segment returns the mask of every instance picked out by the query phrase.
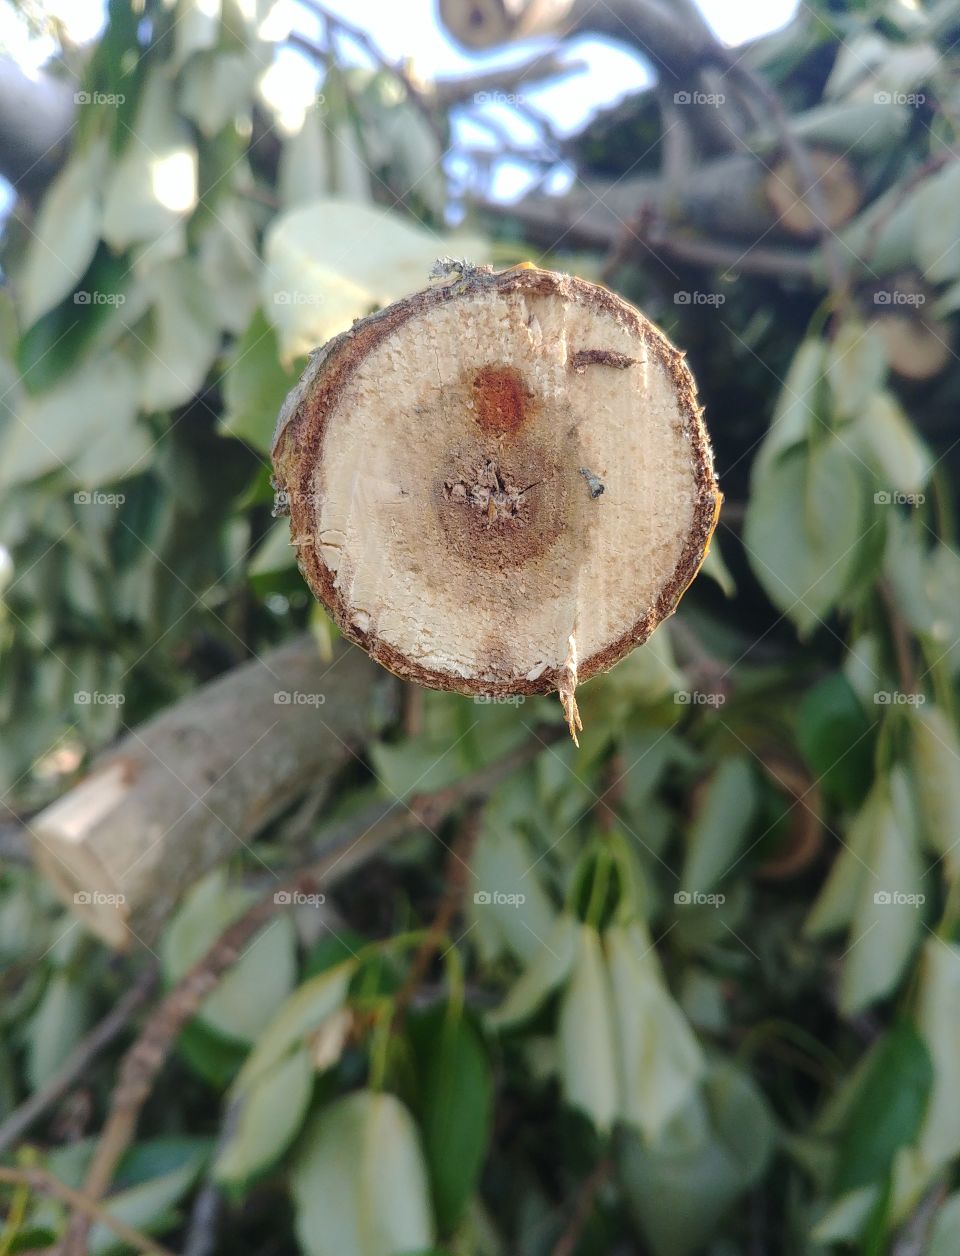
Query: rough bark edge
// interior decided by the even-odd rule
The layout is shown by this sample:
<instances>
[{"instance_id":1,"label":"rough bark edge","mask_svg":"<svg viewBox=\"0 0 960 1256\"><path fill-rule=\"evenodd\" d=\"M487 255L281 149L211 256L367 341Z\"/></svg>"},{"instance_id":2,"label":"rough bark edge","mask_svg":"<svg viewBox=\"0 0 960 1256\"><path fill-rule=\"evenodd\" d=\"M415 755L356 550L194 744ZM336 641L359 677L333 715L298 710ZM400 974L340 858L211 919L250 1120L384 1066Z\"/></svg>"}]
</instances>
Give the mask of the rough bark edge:
<instances>
[{"instance_id":1,"label":"rough bark edge","mask_svg":"<svg viewBox=\"0 0 960 1256\"><path fill-rule=\"evenodd\" d=\"M712 453L697 400L695 383L682 354L652 322L611 291L576 277L524 266L496 273L486 268L471 268L461 279L415 293L361 320L312 355L310 362L280 412L272 447L276 487L289 501L292 542L297 550L299 568L315 596L328 609L344 636L362 647L377 662L398 677L435 689L498 696L548 693L557 689L563 667L548 669L535 680L483 681L421 666L369 632L358 630L351 622L331 572L315 547L312 496L312 474L322 455L328 413L364 357L409 320L441 304L471 296L490 287L503 294L521 291L552 295L598 307L644 341L650 353L672 378L685 431L692 447L697 494L693 523L677 564L655 605L614 642L578 663L579 682L611 668L644 640L672 613L705 559L723 500L714 474Z\"/></svg>"}]
</instances>

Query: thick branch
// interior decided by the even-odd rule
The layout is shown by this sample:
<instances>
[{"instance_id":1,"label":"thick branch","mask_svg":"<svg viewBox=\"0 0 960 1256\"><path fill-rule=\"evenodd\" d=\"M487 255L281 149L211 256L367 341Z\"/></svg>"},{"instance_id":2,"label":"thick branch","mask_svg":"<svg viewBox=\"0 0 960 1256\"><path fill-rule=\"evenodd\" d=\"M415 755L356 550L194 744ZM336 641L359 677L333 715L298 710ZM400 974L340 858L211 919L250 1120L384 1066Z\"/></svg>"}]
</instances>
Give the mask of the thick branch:
<instances>
[{"instance_id":1,"label":"thick branch","mask_svg":"<svg viewBox=\"0 0 960 1256\"><path fill-rule=\"evenodd\" d=\"M117 948L127 947L135 936L149 943L183 893L202 874L242 846L308 788L330 783L355 746L374 732L372 713L392 705L393 684L358 651L341 644L330 664L322 661L311 638L304 637L207 685L124 737L72 791L34 818L30 825L37 862L65 902L98 934Z\"/></svg>"}]
</instances>

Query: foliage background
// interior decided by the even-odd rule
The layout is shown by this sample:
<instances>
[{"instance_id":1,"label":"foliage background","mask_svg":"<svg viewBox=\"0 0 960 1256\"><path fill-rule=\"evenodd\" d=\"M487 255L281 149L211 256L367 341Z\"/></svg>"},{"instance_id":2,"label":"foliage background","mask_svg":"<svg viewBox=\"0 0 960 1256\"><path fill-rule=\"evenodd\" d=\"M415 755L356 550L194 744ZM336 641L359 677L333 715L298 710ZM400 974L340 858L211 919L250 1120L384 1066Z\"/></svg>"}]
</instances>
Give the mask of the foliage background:
<instances>
[{"instance_id":1,"label":"foliage background","mask_svg":"<svg viewBox=\"0 0 960 1256\"><path fill-rule=\"evenodd\" d=\"M106 1207L175 1250L353 1256L408 1252L551 1253L955 1252L960 1249L960 950L958 946L960 803L956 714L960 564L955 546L957 365L951 326L960 303L959 6L817 3L744 55L787 106L795 134L849 164L862 204L850 222L800 238L740 239L717 207L715 222L665 216L658 235L618 213L590 220L638 175L666 178L676 113L654 85L561 143L545 120L522 161L541 174L566 161L576 178L546 239L539 187L514 208L489 199L489 172L474 154L450 153L450 100L396 66L344 66L335 23L309 52L323 65L322 97L300 119L281 116L258 86L285 37L264 6L111 2L104 36L50 69L82 94L55 179L23 187L5 231L0 309L0 537L4 547L0 706L9 859L0 878L0 1118L41 1087L151 961L142 949L119 957L74 925L17 850L19 825L78 778L97 749L190 690L307 626L327 651L333 629L305 593L272 498L268 450L276 412L310 349L367 312L421 285L440 253L506 265L527 258L605 282L642 307L688 354L704 400L726 502L713 557L675 619L611 674L584 689L584 749L552 743L499 787L482 811L448 818L439 843L416 831L353 876L325 906L278 914L178 1039ZM428 692L349 767L299 849L373 797L403 797L465 778L561 715L553 700L506 708ZM163 983L172 985L262 887L263 870L294 866L283 821L194 888L157 944ZM122 1041L49 1108L5 1158L79 1186L105 1109ZM0 1253L48 1248L63 1233L65 1207L44 1193L9 1185ZM766 171L783 139L757 116L745 142ZM910 377L911 340L938 355L926 377ZM442 845L468 855L472 879L459 885ZM703 163L723 148L690 123ZM779 251L768 269L746 255L765 241ZM124 1246L98 1223L90 1251ZM690 242L721 247L705 264Z\"/></svg>"}]
</instances>

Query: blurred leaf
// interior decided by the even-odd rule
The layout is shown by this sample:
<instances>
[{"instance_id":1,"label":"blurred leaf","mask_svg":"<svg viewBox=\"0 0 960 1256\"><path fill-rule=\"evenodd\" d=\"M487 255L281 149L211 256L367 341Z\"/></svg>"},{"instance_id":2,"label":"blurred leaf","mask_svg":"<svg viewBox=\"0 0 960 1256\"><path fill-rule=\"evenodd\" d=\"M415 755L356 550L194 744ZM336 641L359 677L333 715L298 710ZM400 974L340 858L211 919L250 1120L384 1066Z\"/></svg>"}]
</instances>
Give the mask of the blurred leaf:
<instances>
[{"instance_id":1,"label":"blurred leaf","mask_svg":"<svg viewBox=\"0 0 960 1256\"><path fill-rule=\"evenodd\" d=\"M757 793L752 769L746 757L725 758L713 773L700 795L689 829L686 853L679 884L687 892L707 893L713 889L730 870L743 848L757 809Z\"/></svg>"},{"instance_id":2,"label":"blurred leaf","mask_svg":"<svg viewBox=\"0 0 960 1256\"><path fill-rule=\"evenodd\" d=\"M923 835L929 848L943 859L952 879L960 869L960 750L960 743L953 723L940 708L932 705L914 705L910 710L912 765Z\"/></svg>"},{"instance_id":3,"label":"blurred leaf","mask_svg":"<svg viewBox=\"0 0 960 1256\"><path fill-rule=\"evenodd\" d=\"M510 1029L532 1017L546 1000L566 979L573 964L578 940L579 924L570 914L564 913L557 916L541 945L519 978L514 982L502 1003L487 1015L487 1023L497 1029Z\"/></svg>"},{"instance_id":4,"label":"blurred leaf","mask_svg":"<svg viewBox=\"0 0 960 1256\"><path fill-rule=\"evenodd\" d=\"M251 1043L273 1019L295 981L295 934L289 914L275 916L257 936L204 1002L198 1014L201 1020L225 1037ZM223 931L250 905L254 896L239 887L228 885L224 870L217 870L201 880L189 893L164 934L161 949L165 975L170 984L177 981L204 956ZM257 999L250 999L250 989L258 991Z\"/></svg>"},{"instance_id":5,"label":"blurred leaf","mask_svg":"<svg viewBox=\"0 0 960 1256\"><path fill-rule=\"evenodd\" d=\"M416 1127L406 1109L393 1094L358 1091L336 1101L317 1112L299 1143L291 1177L298 1239L305 1256L393 1256L430 1247L434 1237L434 1224L430 1212L428 1177Z\"/></svg>"},{"instance_id":6,"label":"blurred leaf","mask_svg":"<svg viewBox=\"0 0 960 1256\"><path fill-rule=\"evenodd\" d=\"M955 279L960 273L960 161L954 160L922 182L916 194L917 215L914 245L917 259L928 279L936 283Z\"/></svg>"},{"instance_id":7,"label":"blurred leaf","mask_svg":"<svg viewBox=\"0 0 960 1256\"><path fill-rule=\"evenodd\" d=\"M356 969L356 960L348 959L320 973L304 983L289 996L261 1035L236 1080L235 1089L237 1094L244 1092L258 1079L270 1073L282 1060L321 1028L325 1021L343 1006L351 979Z\"/></svg>"},{"instance_id":8,"label":"blurred leaf","mask_svg":"<svg viewBox=\"0 0 960 1256\"><path fill-rule=\"evenodd\" d=\"M33 226L19 287L22 291L19 310L23 325L28 327L74 291L93 259L99 241L100 227L100 196L107 163L106 144L98 142L74 153L47 190Z\"/></svg>"},{"instance_id":9,"label":"blurred leaf","mask_svg":"<svg viewBox=\"0 0 960 1256\"><path fill-rule=\"evenodd\" d=\"M668 1123L686 1106L705 1069L701 1049L684 1015L663 984L652 957L652 943L635 928L612 927L603 936L613 1000L613 1019L620 1080L619 1119L639 1127L648 1143L655 1143Z\"/></svg>"},{"instance_id":10,"label":"blurred leaf","mask_svg":"<svg viewBox=\"0 0 960 1256\"><path fill-rule=\"evenodd\" d=\"M949 1196L937 1215L926 1256L954 1256L960 1248L960 1191Z\"/></svg>"},{"instance_id":11,"label":"blurred leaf","mask_svg":"<svg viewBox=\"0 0 960 1256\"><path fill-rule=\"evenodd\" d=\"M468 905L468 915L488 954L498 954L506 947L524 964L530 964L540 952L550 932L556 912L537 874L537 857L519 831L496 824L495 817L488 810L471 862L473 899Z\"/></svg>"},{"instance_id":12,"label":"blurred leaf","mask_svg":"<svg viewBox=\"0 0 960 1256\"><path fill-rule=\"evenodd\" d=\"M88 1025L88 997L84 988L68 972L55 972L49 980L38 1007L25 1026L25 1036L27 1043L27 1076L33 1091L40 1090L69 1056Z\"/></svg>"},{"instance_id":13,"label":"blurred leaf","mask_svg":"<svg viewBox=\"0 0 960 1256\"><path fill-rule=\"evenodd\" d=\"M863 455L877 470L880 484L888 493L893 490L906 494L919 494L928 482L934 463L930 450L920 438L896 399L887 392L876 392L864 403L860 416L851 433Z\"/></svg>"},{"instance_id":14,"label":"blurred leaf","mask_svg":"<svg viewBox=\"0 0 960 1256\"><path fill-rule=\"evenodd\" d=\"M220 1182L240 1185L259 1175L273 1164L293 1140L305 1116L312 1092L314 1074L309 1049L302 1045L261 1075L237 1098L235 1110L228 1111L227 1120L233 1122L230 1134L214 1165L214 1176Z\"/></svg>"},{"instance_id":15,"label":"blurred leaf","mask_svg":"<svg viewBox=\"0 0 960 1256\"><path fill-rule=\"evenodd\" d=\"M886 373L886 360L883 341L872 327L857 320L849 319L841 323L828 345L826 356L826 375L833 397L836 415L842 419L856 419L882 386Z\"/></svg>"},{"instance_id":16,"label":"blurred leaf","mask_svg":"<svg viewBox=\"0 0 960 1256\"><path fill-rule=\"evenodd\" d=\"M264 311L278 332L281 359L288 361L315 348L349 327L352 321L422 286L441 247L436 236L412 225L386 209L347 200L321 200L281 214L272 221L265 240ZM477 239L458 239L455 246L476 262L486 256L486 247ZM336 151L340 157L352 150L340 143Z\"/></svg>"},{"instance_id":17,"label":"blurred leaf","mask_svg":"<svg viewBox=\"0 0 960 1256\"><path fill-rule=\"evenodd\" d=\"M223 377L224 412L219 421L218 430L247 442L257 451L268 454L271 448L273 434L280 408L287 395L297 382L298 370L285 368L280 364L276 332L258 309L244 334L237 344Z\"/></svg>"},{"instance_id":18,"label":"blurred leaf","mask_svg":"<svg viewBox=\"0 0 960 1256\"><path fill-rule=\"evenodd\" d=\"M845 593L865 534L877 523L864 525L864 485L858 461L836 437L827 437L809 449L797 448L786 452L759 477L747 508L744 539L753 571L776 607L792 619L803 636L809 635Z\"/></svg>"},{"instance_id":19,"label":"blurred leaf","mask_svg":"<svg viewBox=\"0 0 960 1256\"><path fill-rule=\"evenodd\" d=\"M929 1052L933 1073L931 1095L917 1145L922 1162L932 1170L943 1165L960 1153L960 948L932 936L925 944L920 967L920 989L917 1006L917 1027Z\"/></svg>"},{"instance_id":20,"label":"blurred leaf","mask_svg":"<svg viewBox=\"0 0 960 1256\"><path fill-rule=\"evenodd\" d=\"M178 259L156 267L144 282L151 303L150 330L140 370L140 403L144 409L160 411L185 403L199 392L219 347L218 322L211 295L193 259Z\"/></svg>"},{"instance_id":21,"label":"blurred leaf","mask_svg":"<svg viewBox=\"0 0 960 1256\"><path fill-rule=\"evenodd\" d=\"M110 1195L104 1201L104 1208L113 1217L145 1233L159 1233L172 1227L178 1220L174 1207L186 1194L197 1178L205 1160L205 1152L197 1151L192 1158L180 1167L162 1175ZM88 1240L88 1250L92 1256L104 1256L129 1250L110 1227L96 1222L91 1229Z\"/></svg>"},{"instance_id":22,"label":"blurred leaf","mask_svg":"<svg viewBox=\"0 0 960 1256\"><path fill-rule=\"evenodd\" d=\"M599 935L591 926L581 925L572 972L561 1002L558 1026L563 1092L568 1103L586 1114L599 1132L606 1133L621 1113L615 1035L615 1017L611 987Z\"/></svg>"},{"instance_id":23,"label":"blurred leaf","mask_svg":"<svg viewBox=\"0 0 960 1256\"><path fill-rule=\"evenodd\" d=\"M882 1181L890 1171L897 1148L912 1142L918 1133L930 1094L933 1078L930 1056L920 1036L908 1022L901 1021L887 1033L872 1059L869 1070L853 1101L840 1141L835 1191L838 1195Z\"/></svg>"},{"instance_id":24,"label":"blurred leaf","mask_svg":"<svg viewBox=\"0 0 960 1256\"><path fill-rule=\"evenodd\" d=\"M845 809L854 810L862 804L872 781L877 727L867 717L862 705L846 678L838 672L824 678L805 693L799 707L797 722L797 743L814 777L829 799Z\"/></svg>"},{"instance_id":25,"label":"blurred leaf","mask_svg":"<svg viewBox=\"0 0 960 1256\"><path fill-rule=\"evenodd\" d=\"M103 238L115 250L120 251L135 243L156 240L186 217L197 204L197 156L188 125L177 115L174 104L172 80L164 67L158 65L148 71L133 129L122 155L113 170L106 187L102 229Z\"/></svg>"},{"instance_id":26,"label":"blurred leaf","mask_svg":"<svg viewBox=\"0 0 960 1256\"><path fill-rule=\"evenodd\" d=\"M415 1106L429 1172L438 1227L441 1233L448 1234L458 1225L479 1177L486 1151L492 1116L493 1087L489 1062L478 1032L460 1010L447 1003L410 1018L409 1026L418 1080L418 1101Z\"/></svg>"},{"instance_id":27,"label":"blurred leaf","mask_svg":"<svg viewBox=\"0 0 960 1256\"><path fill-rule=\"evenodd\" d=\"M788 450L805 443L816 422L824 418L824 379L826 368L826 345L818 338L807 338L801 342L795 353L775 404L769 429L754 460L751 475L754 486L767 474L780 455Z\"/></svg>"}]
</instances>

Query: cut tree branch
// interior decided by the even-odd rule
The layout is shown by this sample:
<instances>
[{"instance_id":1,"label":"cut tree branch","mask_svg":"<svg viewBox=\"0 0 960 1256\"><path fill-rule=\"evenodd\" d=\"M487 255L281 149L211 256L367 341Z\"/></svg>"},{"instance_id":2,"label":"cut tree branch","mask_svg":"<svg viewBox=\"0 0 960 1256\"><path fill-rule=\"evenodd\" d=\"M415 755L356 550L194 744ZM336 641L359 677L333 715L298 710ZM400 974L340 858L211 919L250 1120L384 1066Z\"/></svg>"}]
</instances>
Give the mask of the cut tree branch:
<instances>
[{"instance_id":1,"label":"cut tree branch","mask_svg":"<svg viewBox=\"0 0 960 1256\"><path fill-rule=\"evenodd\" d=\"M331 664L323 662L311 637L303 637L200 688L118 742L77 786L33 819L29 826L39 866L64 901L95 932L116 948L127 947L135 937L149 945L184 892L205 872L242 847L308 789L330 784L351 755L351 747L366 740L396 704L396 686L359 651L341 643Z\"/></svg>"}]
</instances>

